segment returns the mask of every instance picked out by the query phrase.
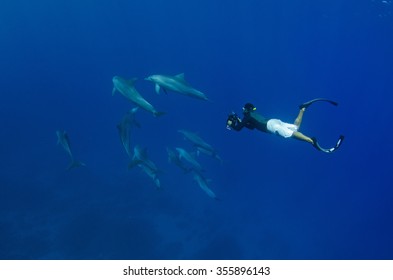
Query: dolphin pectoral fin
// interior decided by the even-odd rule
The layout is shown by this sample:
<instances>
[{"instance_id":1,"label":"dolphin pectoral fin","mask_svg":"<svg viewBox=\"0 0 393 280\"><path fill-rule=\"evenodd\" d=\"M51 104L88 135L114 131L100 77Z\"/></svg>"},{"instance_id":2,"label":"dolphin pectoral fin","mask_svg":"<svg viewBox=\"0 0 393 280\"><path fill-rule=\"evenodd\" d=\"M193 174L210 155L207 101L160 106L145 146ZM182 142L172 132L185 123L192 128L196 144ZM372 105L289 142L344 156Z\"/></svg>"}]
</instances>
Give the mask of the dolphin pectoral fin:
<instances>
[{"instance_id":1,"label":"dolphin pectoral fin","mask_svg":"<svg viewBox=\"0 0 393 280\"><path fill-rule=\"evenodd\" d=\"M112 96L115 94L116 90L115 86L114 88L113 86L112 92Z\"/></svg>"},{"instance_id":2,"label":"dolphin pectoral fin","mask_svg":"<svg viewBox=\"0 0 393 280\"><path fill-rule=\"evenodd\" d=\"M160 94L160 87L156 82L155 86L155 90L157 94Z\"/></svg>"}]
</instances>

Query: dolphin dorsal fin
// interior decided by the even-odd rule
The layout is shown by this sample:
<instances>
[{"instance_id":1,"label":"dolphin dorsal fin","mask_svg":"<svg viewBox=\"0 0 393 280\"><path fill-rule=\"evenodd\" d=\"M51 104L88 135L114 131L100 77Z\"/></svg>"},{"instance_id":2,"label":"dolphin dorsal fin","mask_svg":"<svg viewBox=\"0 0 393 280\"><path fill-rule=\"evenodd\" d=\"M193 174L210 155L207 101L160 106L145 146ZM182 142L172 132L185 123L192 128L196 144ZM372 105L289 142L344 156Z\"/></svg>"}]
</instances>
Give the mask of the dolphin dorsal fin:
<instances>
[{"instance_id":1,"label":"dolphin dorsal fin","mask_svg":"<svg viewBox=\"0 0 393 280\"><path fill-rule=\"evenodd\" d=\"M134 84L137 79L138 78L133 78L126 80L126 83L131 86L134 86Z\"/></svg>"},{"instance_id":2,"label":"dolphin dorsal fin","mask_svg":"<svg viewBox=\"0 0 393 280\"><path fill-rule=\"evenodd\" d=\"M175 77L180 79L185 80L184 75L184 73L180 73L180 74L175 75Z\"/></svg>"}]
</instances>

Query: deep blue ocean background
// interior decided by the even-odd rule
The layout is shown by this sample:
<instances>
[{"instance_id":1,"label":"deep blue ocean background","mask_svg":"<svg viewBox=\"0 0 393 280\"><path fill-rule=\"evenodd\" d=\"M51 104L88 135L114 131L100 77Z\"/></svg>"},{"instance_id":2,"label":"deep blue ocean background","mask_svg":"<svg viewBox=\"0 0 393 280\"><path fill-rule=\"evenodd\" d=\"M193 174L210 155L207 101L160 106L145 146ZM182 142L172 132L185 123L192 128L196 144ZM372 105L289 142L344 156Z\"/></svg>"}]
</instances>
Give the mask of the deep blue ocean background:
<instances>
[{"instance_id":1,"label":"deep blue ocean background","mask_svg":"<svg viewBox=\"0 0 393 280\"><path fill-rule=\"evenodd\" d=\"M0 118L1 128L0 151L0 259L393 259L393 14L393 0L322 0L318 1L260 0L225 1L221 0L118 0L104 1L82 0L5 0L0 3ZM318 138L322 146L332 146L341 133L347 137L336 154L320 153L307 143L249 130L236 132L225 129L226 117L232 110L240 114L244 103L253 102L261 114L291 122L296 118L299 104L318 96L339 101L338 108L323 102L313 105L306 111L301 131ZM136 116L142 127L133 130L131 142L147 148L150 157L160 169L161 190L156 190L151 179L138 168L127 170L129 160L121 144L116 127L126 112L135 106L119 94L112 96L112 79L114 75L139 78L135 85L139 92L159 110L168 113L157 118L141 109ZM166 147L182 147L191 151L192 146L177 132L178 128L196 132L216 149L224 163L204 155L198 157L218 201L207 196L189 174L185 174L167 159ZM142 79L153 74L175 75L184 72L187 81L208 96L211 102L194 99L172 92L156 94L152 83ZM55 131L63 129L68 132L75 157L88 166L66 171L70 159L57 142Z\"/></svg>"}]
</instances>

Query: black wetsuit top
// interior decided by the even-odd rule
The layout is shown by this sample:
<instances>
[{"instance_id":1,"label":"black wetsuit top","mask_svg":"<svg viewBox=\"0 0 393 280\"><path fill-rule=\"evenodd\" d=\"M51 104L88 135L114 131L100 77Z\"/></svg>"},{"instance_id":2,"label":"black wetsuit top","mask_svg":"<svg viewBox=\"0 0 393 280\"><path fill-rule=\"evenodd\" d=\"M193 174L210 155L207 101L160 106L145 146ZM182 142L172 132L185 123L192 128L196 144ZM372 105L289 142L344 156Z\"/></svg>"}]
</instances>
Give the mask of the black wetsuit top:
<instances>
[{"instance_id":1,"label":"black wetsuit top","mask_svg":"<svg viewBox=\"0 0 393 280\"><path fill-rule=\"evenodd\" d=\"M270 120L265 118L259 114L255 112L247 112L249 113L244 113L244 118L240 121L235 123L232 127L234 130L238 131L245 127L249 129L255 129L255 128L263 132L268 132L267 127L267 122Z\"/></svg>"}]
</instances>

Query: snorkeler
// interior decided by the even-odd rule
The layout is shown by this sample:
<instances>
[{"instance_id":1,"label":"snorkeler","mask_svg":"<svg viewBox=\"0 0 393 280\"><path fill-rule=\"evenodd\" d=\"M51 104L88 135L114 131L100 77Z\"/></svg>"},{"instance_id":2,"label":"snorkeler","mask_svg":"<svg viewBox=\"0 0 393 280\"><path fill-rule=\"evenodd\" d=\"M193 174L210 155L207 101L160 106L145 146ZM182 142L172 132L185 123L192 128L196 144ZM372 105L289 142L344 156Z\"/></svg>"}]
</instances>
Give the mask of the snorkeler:
<instances>
[{"instance_id":1,"label":"snorkeler","mask_svg":"<svg viewBox=\"0 0 393 280\"><path fill-rule=\"evenodd\" d=\"M236 113L230 114L227 119L227 129L231 130L232 129L239 131L244 127L251 129L257 129L263 132L277 134L285 138L294 138L311 144L320 151L327 153L331 153L339 148L344 138L343 134L340 136L334 147L326 149L320 146L315 137L310 137L305 135L299 131L304 112L313 102L322 101L328 102L337 107L338 103L334 101L322 98L317 98L302 104L299 107L299 112L294 124L286 123L278 119L267 119L256 112L256 107L250 103L246 103L243 108L243 119L239 118Z\"/></svg>"}]
</instances>

